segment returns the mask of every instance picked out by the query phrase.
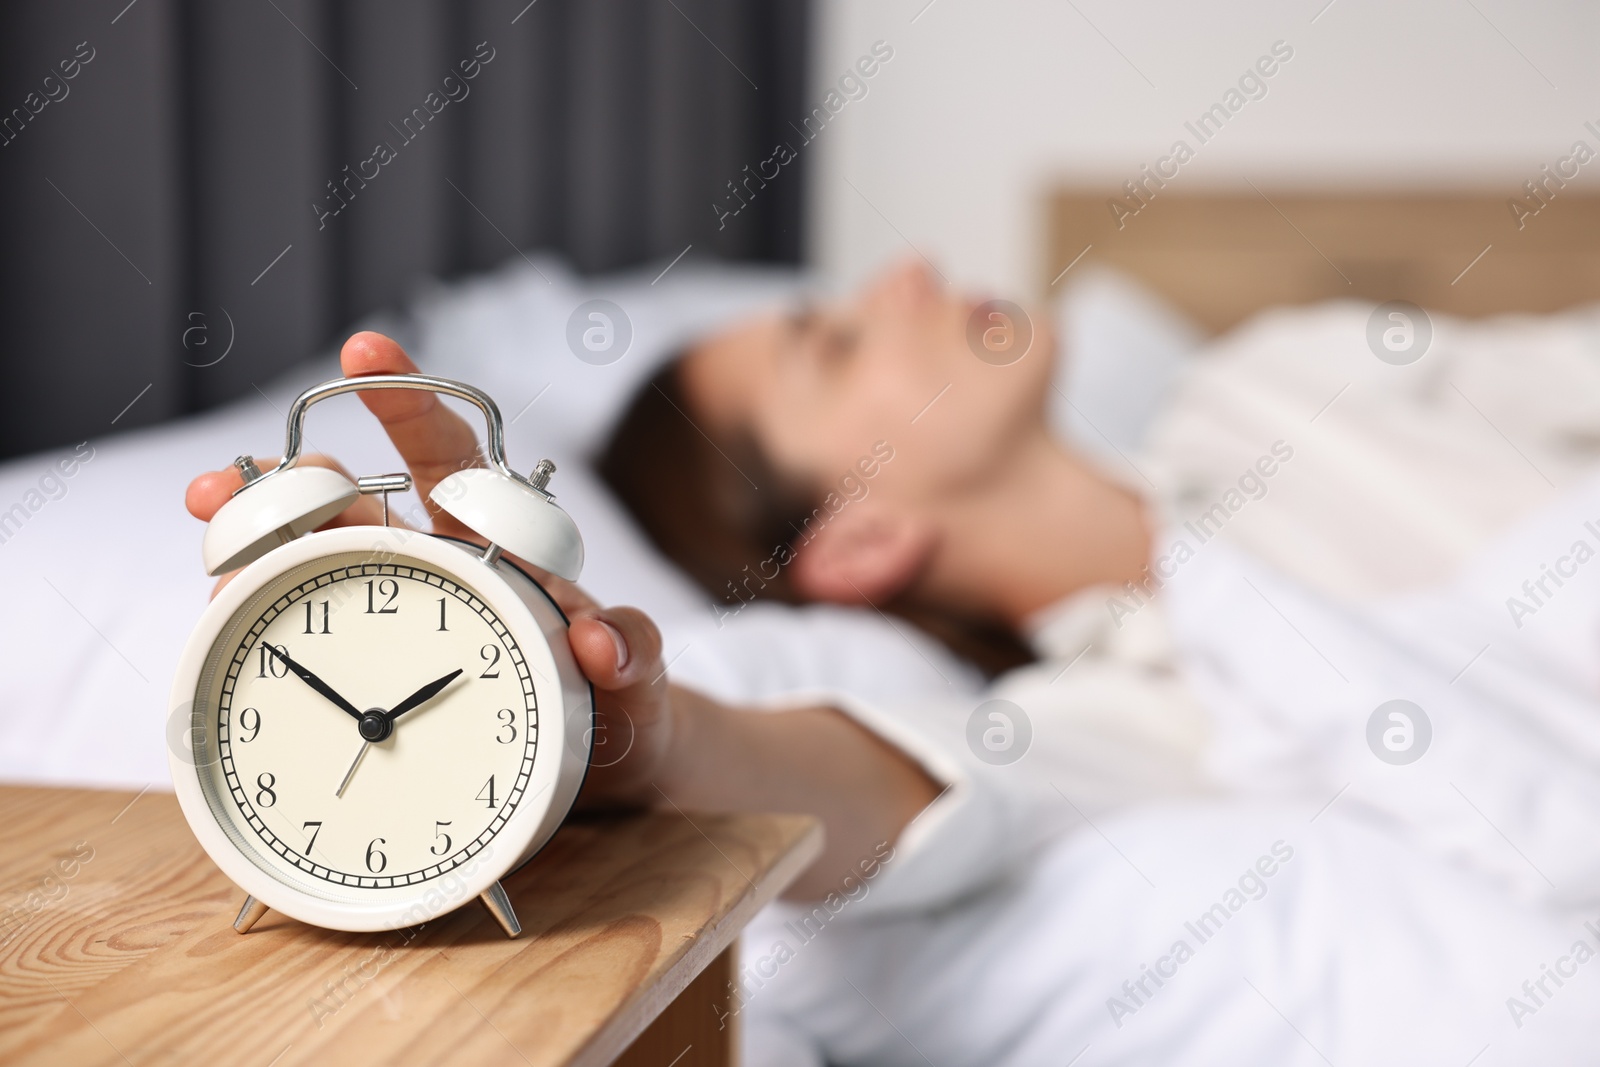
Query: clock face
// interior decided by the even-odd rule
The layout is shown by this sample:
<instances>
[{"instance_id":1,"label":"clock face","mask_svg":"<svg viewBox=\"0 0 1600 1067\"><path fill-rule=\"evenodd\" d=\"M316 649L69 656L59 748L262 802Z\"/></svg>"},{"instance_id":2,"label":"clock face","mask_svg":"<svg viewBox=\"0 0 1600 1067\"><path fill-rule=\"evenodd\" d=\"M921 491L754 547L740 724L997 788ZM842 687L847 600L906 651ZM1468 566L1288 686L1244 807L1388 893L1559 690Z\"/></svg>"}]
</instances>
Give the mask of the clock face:
<instances>
[{"instance_id":1,"label":"clock face","mask_svg":"<svg viewBox=\"0 0 1600 1067\"><path fill-rule=\"evenodd\" d=\"M427 883L467 863L489 846L528 795L540 733L535 676L512 631L479 594L439 565L393 554L377 562L371 552L320 556L266 583L237 609L214 642L200 675L195 704L206 725L197 738L196 762L202 791L219 824L241 852L282 882L337 899Z\"/></svg>"}]
</instances>

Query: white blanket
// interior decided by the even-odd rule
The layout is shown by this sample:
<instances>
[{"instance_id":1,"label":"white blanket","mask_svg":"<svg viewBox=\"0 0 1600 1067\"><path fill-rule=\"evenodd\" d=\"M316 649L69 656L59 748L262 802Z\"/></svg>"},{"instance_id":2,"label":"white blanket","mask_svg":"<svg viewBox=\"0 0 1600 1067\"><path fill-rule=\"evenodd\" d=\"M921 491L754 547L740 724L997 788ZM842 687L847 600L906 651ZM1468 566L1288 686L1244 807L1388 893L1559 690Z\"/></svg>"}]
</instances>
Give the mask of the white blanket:
<instances>
[{"instance_id":1,"label":"white blanket","mask_svg":"<svg viewBox=\"0 0 1600 1067\"><path fill-rule=\"evenodd\" d=\"M1371 357L1362 337L1366 308L1340 304L1263 320L1220 346L1199 369L1156 437L1152 470L1201 499L1172 518L1196 552L1161 593L1191 681L1214 714L1213 770L1236 791L1344 792L1340 804L1370 804L1404 824L1427 848L1490 873L1527 898L1600 902L1600 842L1588 830L1600 822L1600 569L1583 563L1600 553L1600 352L1594 312L1476 324L1437 320L1433 348L1414 366L1395 367ZM1373 757L1365 724L1378 706L1397 698L1421 706L1433 733L1425 758L1397 767ZM1194 536L1203 508L1275 441L1293 442L1294 455L1268 480L1261 499L1244 498L1208 542Z\"/></svg>"},{"instance_id":2,"label":"white blanket","mask_svg":"<svg viewBox=\"0 0 1600 1067\"><path fill-rule=\"evenodd\" d=\"M1600 567L1567 582L1538 618L1563 638L1552 643L1512 624L1504 601L1532 568L1570 549L1574 533L1600 514L1600 476L1513 528L1450 586L1373 605L1338 605L1224 544L1197 557L1165 596L1190 679L1217 718L1214 770L1239 799L1155 804L1079 822L998 887L933 913L886 915L854 901L813 938L798 907L776 911L746 938L743 1004L756 1063L1029 1067L1036 1064L1589 1064L1600 1036L1600 833L1600 695L1591 681L1600 622ZM1432 741L1417 762L1395 766L1374 757L1365 726L1371 710L1397 695L1419 704L1432 721Z\"/></svg>"},{"instance_id":3,"label":"white blanket","mask_svg":"<svg viewBox=\"0 0 1600 1067\"><path fill-rule=\"evenodd\" d=\"M826 927L808 944L796 936L797 910L780 913L746 937L746 967L779 956L778 941L795 949L743 1011L762 1067L839 1063L910 1067L1109 1067L1113 1065L1458 1065L1592 1064L1600 965L1570 959L1575 941L1600 950L1600 927L1526 906L1340 807L1217 805L1151 808L1087 825L1041 855L1029 872L960 912L857 924L847 932ZM1536 1005L1521 988L1547 964L1570 974ZM1534 1008L1516 1025L1505 1004L1514 995ZM765 1011L764 997L781 996L783 1012ZM1251 878L1265 856L1273 874ZM822 1033L820 1048L803 1035Z\"/></svg>"}]
</instances>

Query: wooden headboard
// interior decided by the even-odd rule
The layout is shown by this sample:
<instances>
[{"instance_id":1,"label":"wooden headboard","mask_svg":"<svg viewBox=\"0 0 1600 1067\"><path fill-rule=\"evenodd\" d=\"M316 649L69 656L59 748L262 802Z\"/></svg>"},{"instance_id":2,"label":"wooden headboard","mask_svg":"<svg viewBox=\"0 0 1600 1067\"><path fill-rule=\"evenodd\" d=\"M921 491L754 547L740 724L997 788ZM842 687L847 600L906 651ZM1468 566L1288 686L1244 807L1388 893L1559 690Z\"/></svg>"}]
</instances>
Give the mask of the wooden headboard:
<instances>
[{"instance_id":1,"label":"wooden headboard","mask_svg":"<svg viewBox=\"0 0 1600 1067\"><path fill-rule=\"evenodd\" d=\"M1508 312L1549 312L1600 298L1600 194L1560 189L1538 213L1523 216L1521 229L1503 194L1410 193L1396 194L1286 192L1248 187L1241 192L1160 191L1133 214L1137 202L1123 196L1118 214L1109 205L1111 189L1062 189L1049 195L1049 241L1044 286L1052 289L1070 263L1074 271L1097 261L1135 276L1212 330L1222 331L1262 308L1345 296L1381 301L1401 299L1448 313L1471 316Z\"/></svg>"}]
</instances>

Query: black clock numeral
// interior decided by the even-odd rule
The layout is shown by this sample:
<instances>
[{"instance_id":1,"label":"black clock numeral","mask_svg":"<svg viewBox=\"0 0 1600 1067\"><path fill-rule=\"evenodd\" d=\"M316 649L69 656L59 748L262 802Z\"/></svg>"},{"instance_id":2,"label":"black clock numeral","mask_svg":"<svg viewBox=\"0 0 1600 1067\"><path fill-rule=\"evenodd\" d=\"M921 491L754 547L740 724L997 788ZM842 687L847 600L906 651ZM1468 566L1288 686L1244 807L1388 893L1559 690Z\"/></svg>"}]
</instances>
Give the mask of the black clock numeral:
<instances>
[{"instance_id":1,"label":"black clock numeral","mask_svg":"<svg viewBox=\"0 0 1600 1067\"><path fill-rule=\"evenodd\" d=\"M309 828L316 828L312 831L306 846L305 854L309 857L318 835L323 824L321 821L305 821L302 827L303 831Z\"/></svg>"},{"instance_id":2,"label":"black clock numeral","mask_svg":"<svg viewBox=\"0 0 1600 1067\"><path fill-rule=\"evenodd\" d=\"M438 629L440 631L447 631L446 620L446 597L439 598L440 610L440 623Z\"/></svg>"},{"instance_id":3,"label":"black clock numeral","mask_svg":"<svg viewBox=\"0 0 1600 1067\"><path fill-rule=\"evenodd\" d=\"M387 861L386 855L375 846L386 843L384 838L379 837L372 840L369 844L366 854L366 864L369 871L374 874L380 873L385 869Z\"/></svg>"},{"instance_id":4,"label":"black clock numeral","mask_svg":"<svg viewBox=\"0 0 1600 1067\"><path fill-rule=\"evenodd\" d=\"M498 645L492 643L483 645L480 651L480 658L490 661L480 677L482 679L497 679L501 676L496 668L501 657L501 650Z\"/></svg>"},{"instance_id":5,"label":"black clock numeral","mask_svg":"<svg viewBox=\"0 0 1600 1067\"><path fill-rule=\"evenodd\" d=\"M289 673L289 668L279 657L272 654L268 649L275 648L283 656L289 656L287 645L272 646L264 642L259 649L260 663L258 678L286 678Z\"/></svg>"},{"instance_id":6,"label":"black clock numeral","mask_svg":"<svg viewBox=\"0 0 1600 1067\"><path fill-rule=\"evenodd\" d=\"M330 600L321 600L321 617L320 621L321 627L319 631L313 631L313 602L308 599L305 603L306 620L304 633L310 635L317 633L326 635L331 633L329 626L330 620Z\"/></svg>"},{"instance_id":7,"label":"black clock numeral","mask_svg":"<svg viewBox=\"0 0 1600 1067\"><path fill-rule=\"evenodd\" d=\"M239 719L240 728L248 733L240 736L239 740L243 743L248 743L254 740L260 729L260 713L255 707L246 707L241 711Z\"/></svg>"},{"instance_id":8,"label":"black clock numeral","mask_svg":"<svg viewBox=\"0 0 1600 1067\"><path fill-rule=\"evenodd\" d=\"M516 715L510 708L502 708L497 713L497 717L502 721L502 732L497 734L496 741L501 744L510 744L516 741L517 731L515 724ZM504 736L503 731L509 731L509 736Z\"/></svg>"},{"instance_id":9,"label":"black clock numeral","mask_svg":"<svg viewBox=\"0 0 1600 1067\"><path fill-rule=\"evenodd\" d=\"M275 776L269 772L263 772L257 779L258 791L256 802L257 806L265 808L274 806L278 797L273 789L275 782Z\"/></svg>"},{"instance_id":10,"label":"black clock numeral","mask_svg":"<svg viewBox=\"0 0 1600 1067\"><path fill-rule=\"evenodd\" d=\"M436 856L443 856L451 852L452 840L449 834L444 832L441 828L451 826L453 821L436 821L436 844L429 851ZM437 838L443 838L442 846L437 843Z\"/></svg>"},{"instance_id":11,"label":"black clock numeral","mask_svg":"<svg viewBox=\"0 0 1600 1067\"><path fill-rule=\"evenodd\" d=\"M491 775L486 784L475 799L486 801L486 807L492 809L496 806L495 793L495 776Z\"/></svg>"},{"instance_id":12,"label":"black clock numeral","mask_svg":"<svg viewBox=\"0 0 1600 1067\"><path fill-rule=\"evenodd\" d=\"M398 609L395 605L399 590L398 582L393 579L384 579L377 582L377 593L387 598L383 606L375 609L374 604L374 582L370 580L366 582L367 594L367 601L366 614L373 614L397 613Z\"/></svg>"}]
</instances>

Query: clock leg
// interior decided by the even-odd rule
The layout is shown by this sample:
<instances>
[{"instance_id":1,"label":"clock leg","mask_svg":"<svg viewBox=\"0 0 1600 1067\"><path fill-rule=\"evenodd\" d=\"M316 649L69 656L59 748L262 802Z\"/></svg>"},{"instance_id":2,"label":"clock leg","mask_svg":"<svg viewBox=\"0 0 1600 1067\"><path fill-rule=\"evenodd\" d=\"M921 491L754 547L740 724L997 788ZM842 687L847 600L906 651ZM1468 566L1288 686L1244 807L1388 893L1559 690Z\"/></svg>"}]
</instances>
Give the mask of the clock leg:
<instances>
[{"instance_id":1,"label":"clock leg","mask_svg":"<svg viewBox=\"0 0 1600 1067\"><path fill-rule=\"evenodd\" d=\"M515 938L521 934L521 927L510 901L501 884L497 881L480 895L480 900L510 938Z\"/></svg>"},{"instance_id":2,"label":"clock leg","mask_svg":"<svg viewBox=\"0 0 1600 1067\"><path fill-rule=\"evenodd\" d=\"M253 927L268 911L268 906L248 894L234 923L235 930L241 934L248 933Z\"/></svg>"}]
</instances>

